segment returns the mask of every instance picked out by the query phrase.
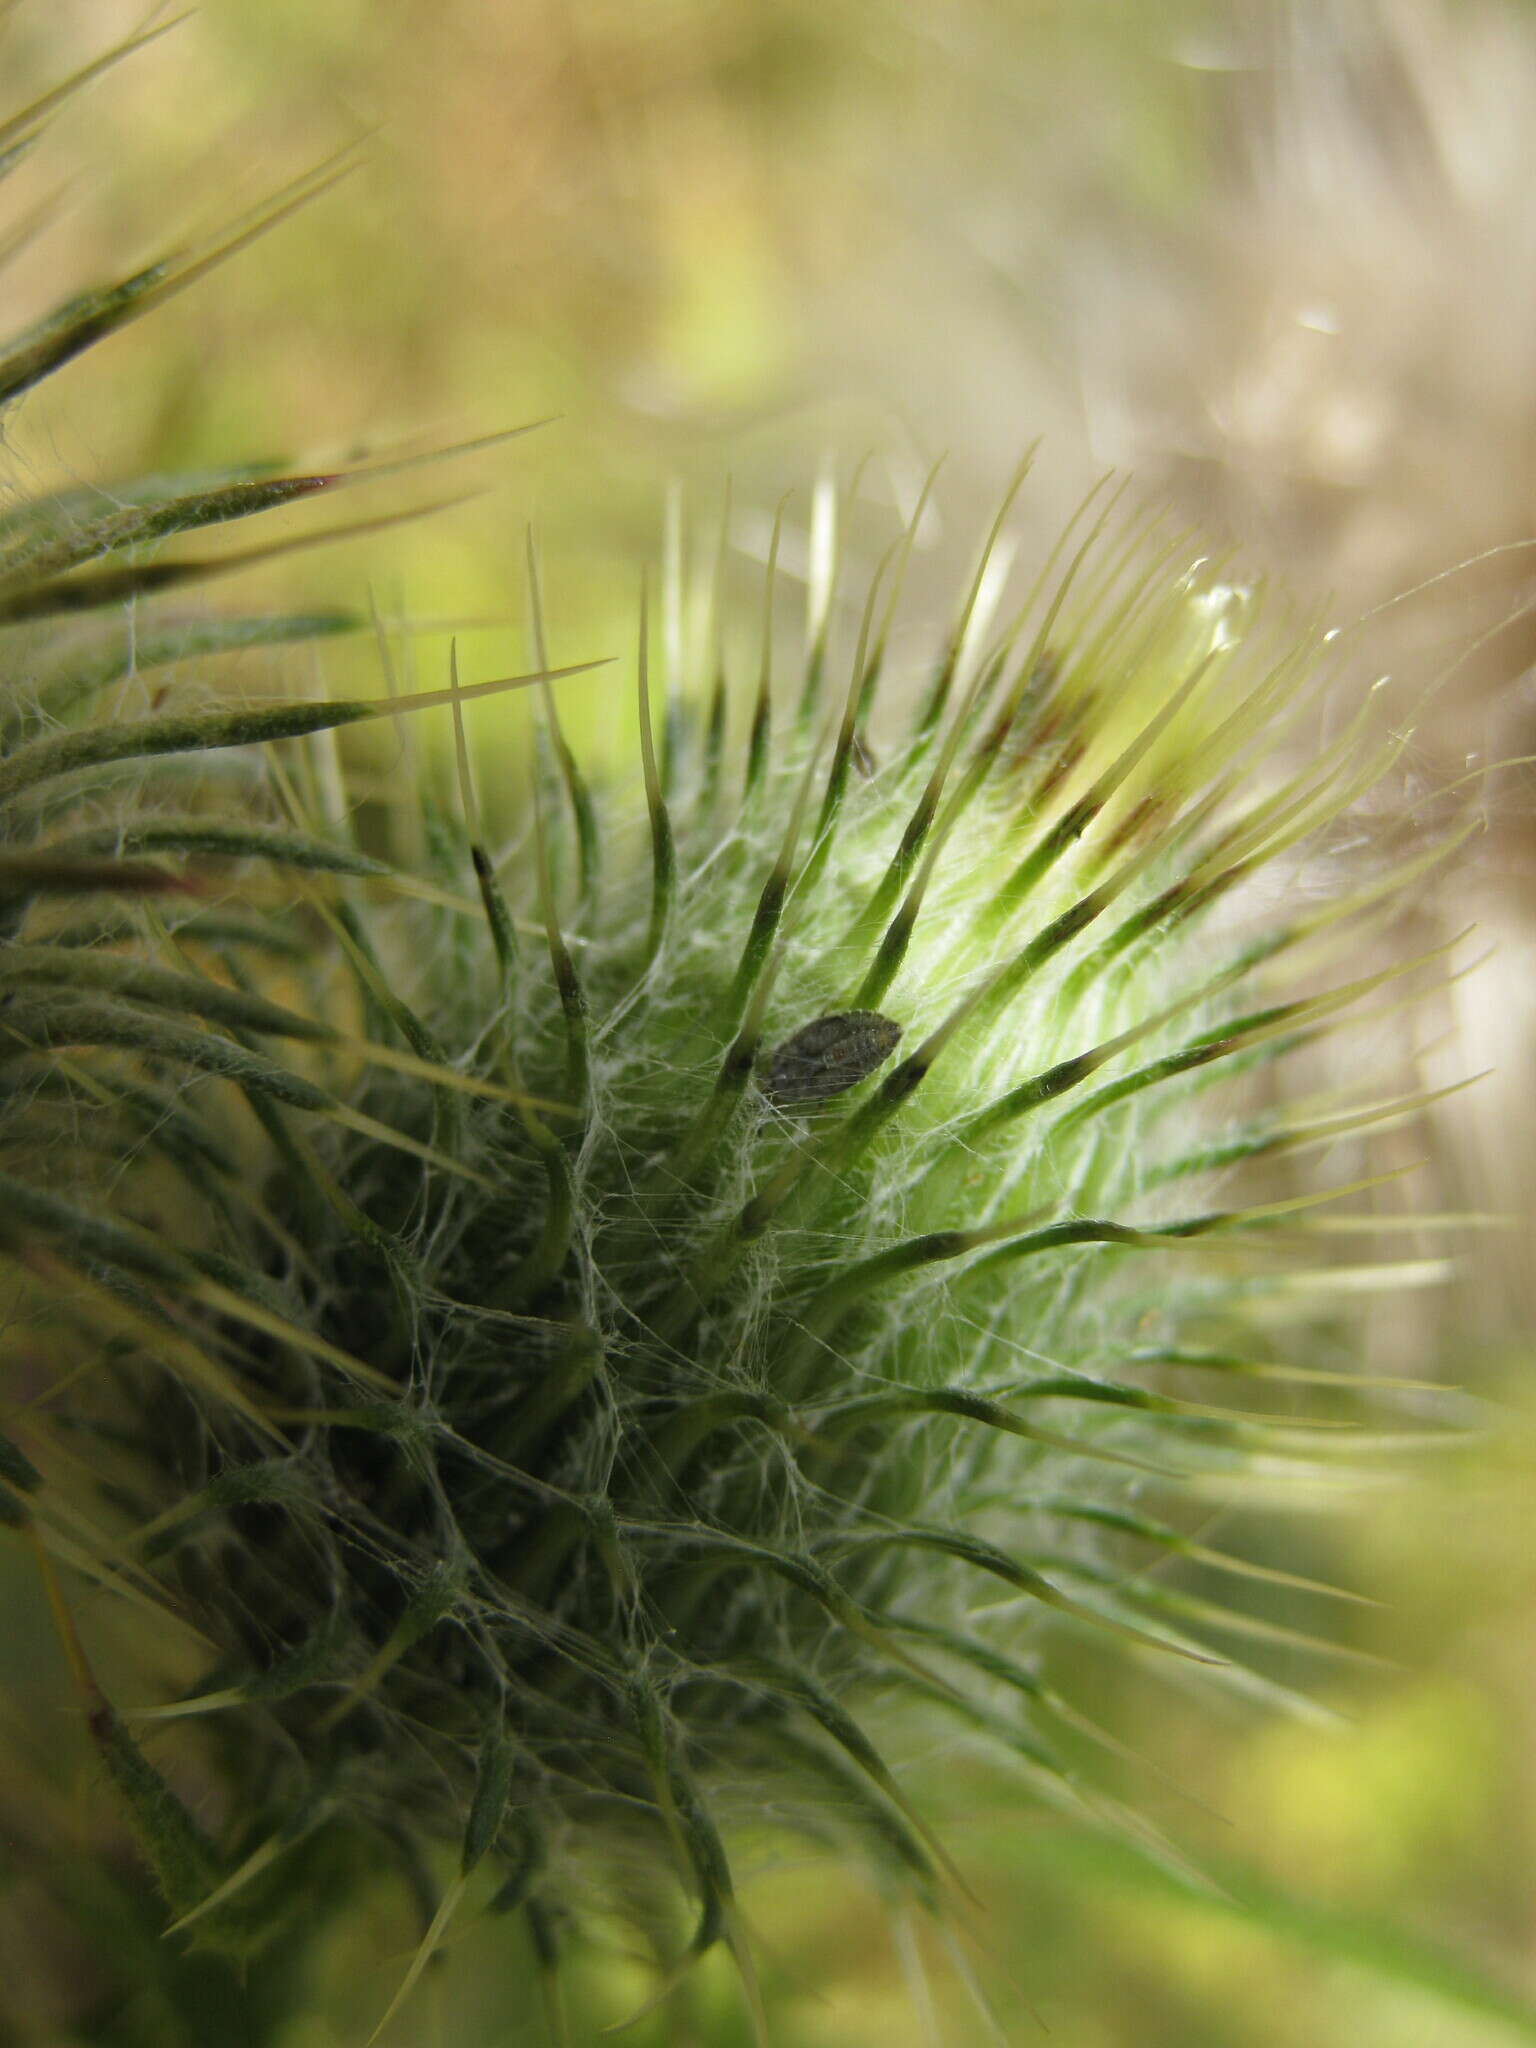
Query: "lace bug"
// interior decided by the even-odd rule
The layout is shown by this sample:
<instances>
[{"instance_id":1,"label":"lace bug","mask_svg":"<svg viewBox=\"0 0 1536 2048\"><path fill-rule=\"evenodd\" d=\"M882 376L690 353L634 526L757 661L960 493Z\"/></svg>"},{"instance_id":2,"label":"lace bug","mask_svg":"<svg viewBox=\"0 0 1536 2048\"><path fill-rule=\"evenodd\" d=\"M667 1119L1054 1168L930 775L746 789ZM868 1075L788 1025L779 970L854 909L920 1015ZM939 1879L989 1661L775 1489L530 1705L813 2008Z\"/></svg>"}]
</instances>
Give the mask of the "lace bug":
<instances>
[{"instance_id":1,"label":"lace bug","mask_svg":"<svg viewBox=\"0 0 1536 2048\"><path fill-rule=\"evenodd\" d=\"M818 1017L791 1034L769 1057L760 1085L769 1101L782 1108L839 1096L872 1073L891 1055L902 1035L902 1027L880 1013L857 1010Z\"/></svg>"}]
</instances>

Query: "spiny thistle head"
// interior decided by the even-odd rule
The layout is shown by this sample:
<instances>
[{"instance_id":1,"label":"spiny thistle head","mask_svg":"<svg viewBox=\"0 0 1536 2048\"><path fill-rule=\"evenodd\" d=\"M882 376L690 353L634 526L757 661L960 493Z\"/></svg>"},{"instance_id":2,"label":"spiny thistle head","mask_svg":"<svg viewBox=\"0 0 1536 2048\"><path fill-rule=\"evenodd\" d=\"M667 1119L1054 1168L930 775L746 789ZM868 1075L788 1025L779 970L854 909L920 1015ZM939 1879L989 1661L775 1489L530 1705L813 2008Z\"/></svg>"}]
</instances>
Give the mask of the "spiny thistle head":
<instances>
[{"instance_id":1,"label":"spiny thistle head","mask_svg":"<svg viewBox=\"0 0 1536 2048\"><path fill-rule=\"evenodd\" d=\"M1083 1711L1052 1682L1052 1630L1264 1690L1225 1654L1225 1608L1147 1577L1149 1559L1307 1584L1213 1547L1199 1530L1248 1477L1319 1469L1286 1404L1304 1386L1335 1416L1350 1398L1317 1361L1278 1350L1323 1252L1294 1226L1347 1176L1267 1202L1252 1162L1345 1141L1416 1106L1406 1094L1277 1107L1283 1064L1408 970L1350 956L1437 853L1413 833L1332 896L1296 888L1303 861L1392 761L1362 715L1322 752L1301 742L1326 643L1096 492L996 628L998 514L974 581L925 676L888 658L921 502L876 563L839 549L824 490L808 632L785 635L772 548L751 684L731 672L742 635L716 562L690 608L677 553L664 583L666 665L655 678L643 597L631 681L550 669L530 546L531 673L348 702L247 703L210 685L212 655L348 623L348 618L159 620L149 601L208 565L143 557L168 536L275 506L334 479L245 474L15 504L0 525L0 618L14 656L0 723L0 1236L15 1295L0 1514L37 1549L98 1748L185 1940L246 1959L296 1941L382 1850L415 1882L441 1852L454 1858L402 1996L466 1897L524 1916L549 1967L597 1893L647 1932L668 1971L725 1942L758 2009L730 1866L732 1828L760 1817L850 1846L937 1911L959 1875L881 1753L879 1731L944 1720L1015 1760L1036 1797L1095 1826L1136 1825L1077 1781ZM105 1697L69 1617L59 1567L140 1619L160 1696L130 1715ZM15 396L162 289L146 275L67 307L0 357L0 398ZM561 727L562 688L636 693L634 758L589 777ZM470 758L462 703L522 684L536 697L538 737ZM444 784L412 742L420 713L450 722L455 770ZM335 737L372 720L400 742L385 772ZM205 1824L171 1783L187 1758L214 1794Z\"/></svg>"},{"instance_id":2,"label":"spiny thistle head","mask_svg":"<svg viewBox=\"0 0 1536 2048\"><path fill-rule=\"evenodd\" d=\"M1254 1207L1243 1166L1402 1115L1409 1098L1337 1103L1296 1120L1211 1087L1306 1045L1403 968L1361 972L1350 935L1435 856L1411 844L1347 894L1258 913L1251 877L1322 833L1388 763L1357 720L1333 746L1286 761L1275 742L1319 678L1320 636L1268 627L1263 602L1194 559L1149 555L1138 520L1090 504L1010 621L988 634L972 590L908 716L881 717L889 631L916 516L852 599L841 645L829 577L792 671L772 635L773 565L755 690L655 688L641 600L636 763L588 782L564 736L532 582L540 743L482 759L480 777L512 789L504 843L484 827L460 707L475 683L392 699L401 729L424 701L454 721L456 783L349 770L328 732L381 706L182 707L24 740L0 768L11 816L41 820L43 853L93 834L194 888L90 925L31 901L5 947L5 1242L83 1363L65 1394L30 1409L8 1496L43 1545L198 1642L203 1670L145 1721L205 1746L229 1810L217 1842L194 1825L80 1662L97 1740L187 1936L245 1951L304 1896L304 1859L381 1842L408 1868L436 1843L459 1850L422 1961L473 1877L494 1909L524 1908L546 1957L599 1878L654 1931L661 1870L697 1901L683 1958L728 1941L751 1988L725 1837L768 1802L786 1824L850 1839L937 1909L953 1869L870 1732L898 1708L953 1720L1015 1755L1038 1796L1105 1825L1057 1747L1080 1713L1046 1681L1043 1644L1061 1626L1248 1682L1202 1634L1224 1611L1144 1577L1147 1557L1176 1553L1242 1572L1191 1529L1252 1467L1312 1469L1319 1455L1262 1396L1290 1376L1253 1304L1296 1287L1318 1247L1279 1228L1339 1184ZM164 755L191 756L197 774L162 787Z\"/></svg>"}]
</instances>

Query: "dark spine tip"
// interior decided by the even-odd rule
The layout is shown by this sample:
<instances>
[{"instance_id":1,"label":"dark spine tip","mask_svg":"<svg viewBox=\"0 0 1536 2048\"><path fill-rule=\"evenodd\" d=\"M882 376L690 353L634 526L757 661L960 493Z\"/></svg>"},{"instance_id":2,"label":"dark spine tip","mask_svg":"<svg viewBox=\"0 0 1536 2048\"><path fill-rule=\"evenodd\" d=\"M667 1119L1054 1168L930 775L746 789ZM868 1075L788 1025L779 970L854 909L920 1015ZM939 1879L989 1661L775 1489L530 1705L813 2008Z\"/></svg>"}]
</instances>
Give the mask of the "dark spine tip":
<instances>
[{"instance_id":1,"label":"dark spine tip","mask_svg":"<svg viewBox=\"0 0 1536 2048\"><path fill-rule=\"evenodd\" d=\"M755 1066L761 1038L756 1033L738 1037L725 1054L721 1066L718 1087L723 1092L735 1092L741 1089Z\"/></svg>"},{"instance_id":2,"label":"dark spine tip","mask_svg":"<svg viewBox=\"0 0 1536 2048\"><path fill-rule=\"evenodd\" d=\"M911 1056L900 1064L885 1081L880 1092L881 1100L892 1107L908 1099L925 1079L932 1062L920 1053Z\"/></svg>"}]
</instances>

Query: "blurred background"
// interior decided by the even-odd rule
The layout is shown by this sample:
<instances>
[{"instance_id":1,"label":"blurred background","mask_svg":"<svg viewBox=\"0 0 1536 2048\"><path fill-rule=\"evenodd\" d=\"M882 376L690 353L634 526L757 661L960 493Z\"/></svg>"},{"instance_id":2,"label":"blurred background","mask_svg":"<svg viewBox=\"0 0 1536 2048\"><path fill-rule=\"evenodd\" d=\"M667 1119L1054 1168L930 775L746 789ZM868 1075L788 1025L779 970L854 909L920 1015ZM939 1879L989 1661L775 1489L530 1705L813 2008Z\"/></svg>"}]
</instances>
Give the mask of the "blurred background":
<instances>
[{"instance_id":1,"label":"blurred background","mask_svg":"<svg viewBox=\"0 0 1536 2048\"><path fill-rule=\"evenodd\" d=\"M537 434L411 474L419 499L469 495L423 521L262 571L285 588L410 616L421 679L438 681L454 626L471 679L524 666L523 529L538 528L557 662L626 647L638 566L658 554L668 492L707 528L733 479L733 563L745 586L787 490L785 562L803 561L813 477L868 461L863 492L904 511L941 454L944 480L905 613L936 640L1005 480L1029 440L1045 437L1015 528L1042 552L1095 477L1111 465L1348 627L1355 684L1390 670L1416 715L1403 801L1455 784L1488 828L1423 920L1430 933L1476 923L1496 952L1448 995L1430 1080L1495 1069L1427 1132L1423 1203L1510 1213L1513 1226L1458 1245L1446 1285L1382 1314L1379 1369L1444 1381L1463 1435L1302 1527L1303 1562L1379 1599L1340 1623L1341 1657L1288 1648L1267 1667L1327 1713L1243 1718L1121 1662L1097 1712L1151 1767L1127 1784L1207 1881L1063 1836L962 1756L939 1759L951 1845L985 1902L953 1952L832 1872L765 1846L746 1904L767 1948L776 2040L790 2048L1049 2039L1077 2048L1490 2048L1536 2037L1536 1414L1532 1390L1536 769L1490 765L1536 751L1536 215L1536 11L1513 0L369 0L203 0L195 13L75 102L15 178L7 326L18 329L66 292L211 234L336 152L357 151L354 171L255 250L44 388L16 424L14 456L37 485L279 456L300 465L445 446L547 418ZM467 2044L541 2038L493 1930L470 1931L391 2040ZM8 89L26 98L147 21L115 0L15 0L2 11ZM375 1922L331 1957L328 2013L293 2048L331 2048L374 2007L371 1955L412 1943L404 1902L380 1895ZM727 1976L706 1968L666 2019L633 2030L637 2044L745 2040ZM18 1723L63 1695L42 1628L1 1653ZM643 1984L619 1955L602 1963L575 2033L636 2003ZM0 1904L0 1982L21 1982L32 1919ZM83 1760L52 1824L89 1831L102 1798ZM376 657L330 644L314 659L342 690ZM399 477L368 486L367 510L401 503Z\"/></svg>"}]
</instances>

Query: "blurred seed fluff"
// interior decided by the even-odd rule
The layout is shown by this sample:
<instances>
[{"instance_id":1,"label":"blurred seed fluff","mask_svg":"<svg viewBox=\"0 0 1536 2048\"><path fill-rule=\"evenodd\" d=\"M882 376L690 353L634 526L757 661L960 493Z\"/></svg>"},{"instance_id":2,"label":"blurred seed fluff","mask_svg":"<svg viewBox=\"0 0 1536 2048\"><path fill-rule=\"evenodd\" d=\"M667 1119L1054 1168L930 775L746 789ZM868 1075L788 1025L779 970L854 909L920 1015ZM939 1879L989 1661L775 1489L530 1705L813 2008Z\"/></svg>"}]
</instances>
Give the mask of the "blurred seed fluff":
<instances>
[{"instance_id":1,"label":"blurred seed fluff","mask_svg":"<svg viewBox=\"0 0 1536 2048\"><path fill-rule=\"evenodd\" d=\"M1167 222L1150 262L1102 275L1078 337L1097 365L1087 374L1102 439L1166 479L1180 500L1283 553L1294 584L1331 590L1353 610L1380 603L1493 547L1529 540L1533 511L1528 470L1509 454L1530 437L1532 261L1527 224L1527 142L1536 101L1536 50L1527 9L1495 0L1280 0L1244 9L1185 53L1207 71L1208 157L1194 208ZM1528 557L1511 550L1486 571L1512 603L1527 583ZM1508 680L1507 646L1469 674L1485 687ZM1134 281L1136 320L1115 297Z\"/></svg>"},{"instance_id":2,"label":"blurred seed fluff","mask_svg":"<svg viewBox=\"0 0 1536 2048\"><path fill-rule=\"evenodd\" d=\"M1165 529L1109 481L1094 490L1031 581L1006 574L1006 527L1022 465L924 674L889 674L904 575L930 496L891 519L884 553L843 544L860 479L814 490L806 628L785 628L775 536L755 622L733 601L729 516L692 540L675 521L631 651L569 685L549 666L531 541L528 673L351 701L245 701L212 665L220 652L344 627L347 617L165 616L155 598L229 560L150 549L339 481L245 473L11 501L0 525L7 662L0 786L0 1243L8 1266L3 1516L43 1574L91 1736L182 1944L259 1969L391 1865L425 1902L420 1948L378 1997L382 2029L458 1917L520 1913L558 2008L564 1960L616 1915L652 1947L660 1998L706 1950L728 1948L760 2037L767 2029L732 1853L796 1831L860 1861L940 1923L965 1881L879 1747L940 1739L1012 1758L1028 1799L1161 1854L1155 1832L1093 1779L1094 1707L1053 1682L1052 1642L1067 1635L1265 1701L1287 1696L1242 1647L1284 1633L1243 1601L1244 1578L1325 1594L1277 1564L1220 1549L1221 1510L1348 1479L1328 1425L1368 1416L1382 1385L1352 1376L1348 1299L1438 1270L1351 1252L1371 1133L1408 1120L1424 1098L1374 1071L1337 1099L1286 1100L1287 1054L1412 1001L1444 975L1443 955L1360 965L1448 846L1406 817L1364 871L1340 860L1352 809L1395 763L1364 709L1298 767L1295 747L1348 649ZM216 250L75 299L0 358L7 403L202 268ZM567 687L639 705L630 764L589 778L561 730ZM469 750L462 703L519 688L537 703L537 745ZM109 1701L85 1641L111 1612L129 1617L151 1698ZM382 723L397 750L386 773L337 741L342 727ZM1312 1155L1315 1170L1278 1198L1261 1162ZM451 775L417 742L430 718L451 724Z\"/></svg>"},{"instance_id":3,"label":"blurred seed fluff","mask_svg":"<svg viewBox=\"0 0 1536 2048\"><path fill-rule=\"evenodd\" d=\"M1305 593L1330 591L1344 617L1383 607L1371 630L1376 658L1402 677L1435 677L1415 726L1414 768L1427 783L1476 771L1492 838L1454 915L1475 918L1498 949L1486 976L1462 985L1451 1005L1460 1057L1491 1082L1436 1122L1432 1141L1444 1184L1521 1215L1530 1211L1536 1126L1525 1081L1532 1055L1527 988L1533 959L1530 758L1536 748L1532 571L1536 516L1529 451L1536 428L1529 139L1536 116L1536 39L1530 7L1504 0L1262 0L1191 54L1208 65L1210 151L1199 202L1151 236L1141 262L1102 261L1077 337L1099 445L1204 524L1243 535ZM1479 1282L1458 1290L1445 1340L1465 1356L1469 1336L1499 1346L1530 1324L1531 1274L1514 1234L1494 1239L1478 1261Z\"/></svg>"}]
</instances>

